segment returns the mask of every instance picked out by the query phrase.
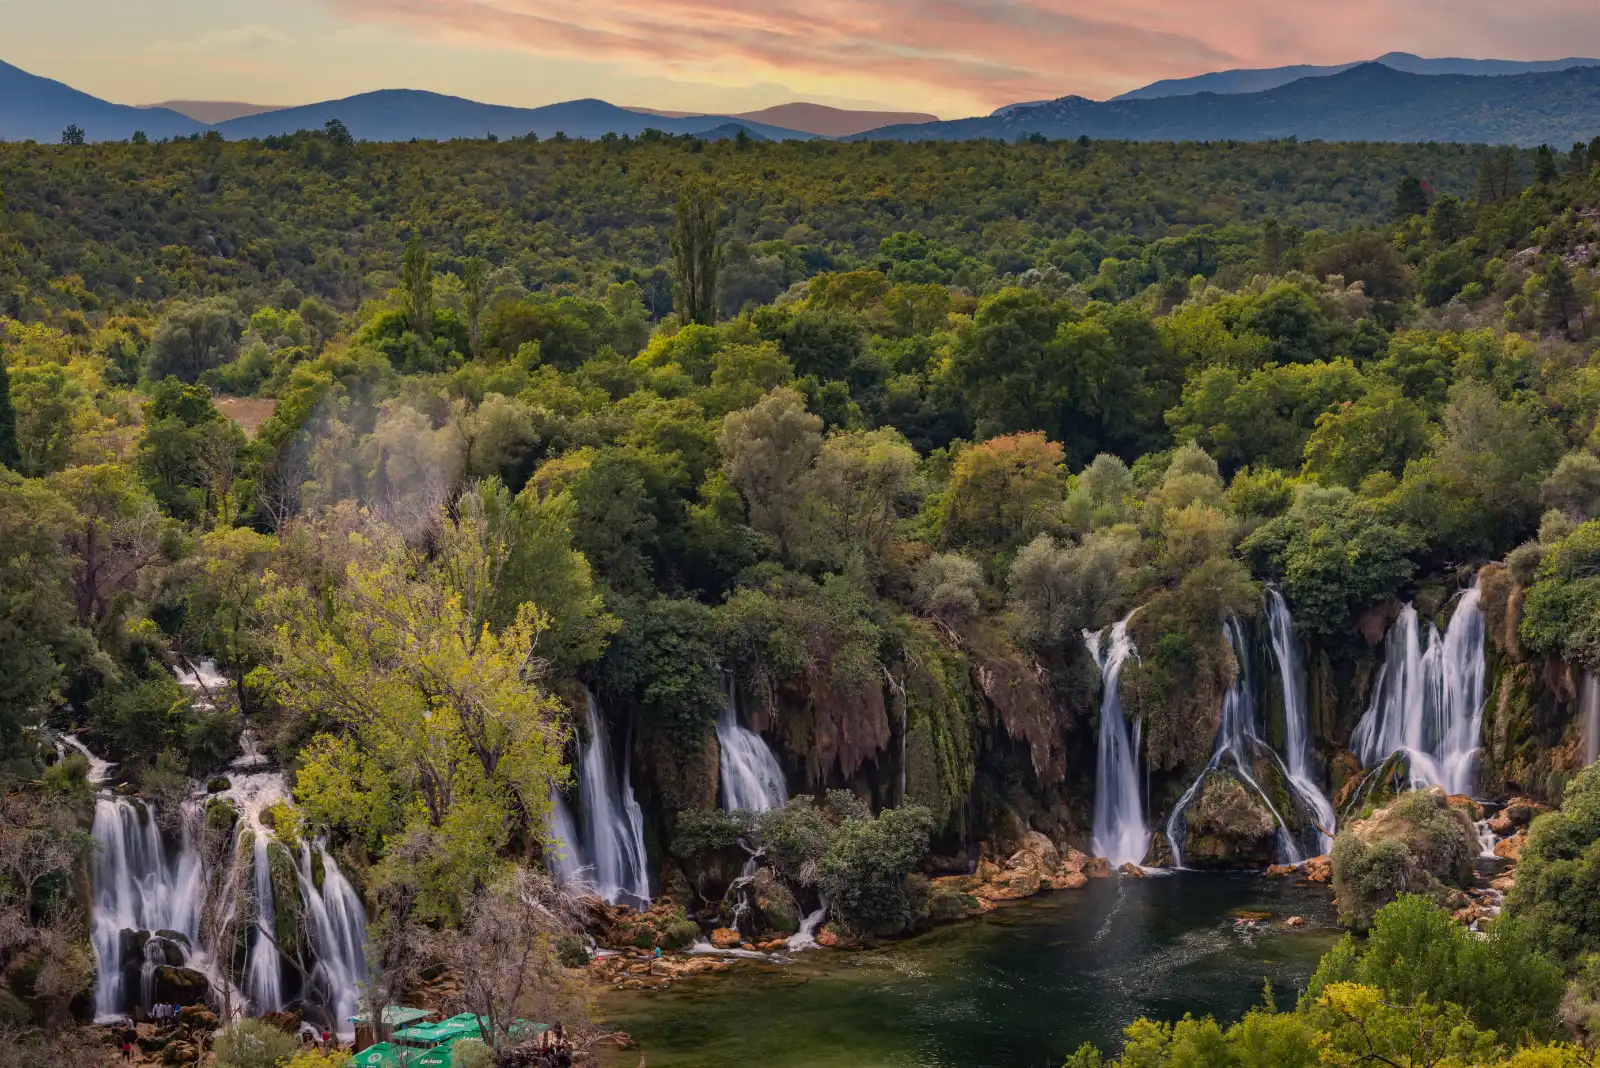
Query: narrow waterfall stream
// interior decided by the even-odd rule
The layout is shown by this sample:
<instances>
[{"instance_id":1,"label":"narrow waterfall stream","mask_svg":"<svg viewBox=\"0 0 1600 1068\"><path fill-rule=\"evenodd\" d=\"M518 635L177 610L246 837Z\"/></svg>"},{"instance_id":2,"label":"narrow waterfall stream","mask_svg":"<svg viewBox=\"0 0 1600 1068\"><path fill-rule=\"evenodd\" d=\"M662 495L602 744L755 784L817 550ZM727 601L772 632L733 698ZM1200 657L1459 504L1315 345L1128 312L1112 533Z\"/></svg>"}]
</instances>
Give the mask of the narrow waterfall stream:
<instances>
[{"instance_id":1,"label":"narrow waterfall stream","mask_svg":"<svg viewBox=\"0 0 1600 1068\"><path fill-rule=\"evenodd\" d=\"M1257 756L1278 757L1260 737L1247 647L1239 620L1230 616L1224 625L1224 638L1233 650L1238 666L1238 674L1223 699L1221 719L1211 758L1173 808L1165 828L1174 867L1184 868L1185 814L1213 771L1224 771L1236 777L1254 792L1271 815L1277 830L1280 859L1288 863L1298 863L1304 859L1288 828L1285 820L1256 779L1252 769Z\"/></svg>"},{"instance_id":2,"label":"narrow waterfall stream","mask_svg":"<svg viewBox=\"0 0 1600 1068\"><path fill-rule=\"evenodd\" d=\"M358 894L322 844L318 844L316 859L323 869L321 888L316 885L312 849L302 841L297 864L298 881L310 934L317 953L317 962L312 975L313 984L321 987L320 993L341 1036L354 1033L348 1021L359 1009L359 986L369 975L365 951L366 913Z\"/></svg>"},{"instance_id":3,"label":"narrow waterfall stream","mask_svg":"<svg viewBox=\"0 0 1600 1068\"><path fill-rule=\"evenodd\" d=\"M1368 706L1352 738L1351 747L1369 770L1398 752L1407 755L1411 783L1418 786L1440 786L1453 795L1474 792L1485 697L1485 622L1479 606L1480 592L1475 583L1461 595L1443 637L1430 622L1424 635L1415 606L1407 604L1385 638L1384 659Z\"/></svg>"},{"instance_id":4,"label":"narrow waterfall stream","mask_svg":"<svg viewBox=\"0 0 1600 1068\"><path fill-rule=\"evenodd\" d=\"M1127 863L1142 864L1149 847L1150 834L1141 799L1138 761L1139 725L1129 723L1123 713L1118 687L1121 669L1130 656L1137 658L1137 651L1127 629L1133 613L1110 629L1109 643L1104 641L1104 632L1085 633L1085 641L1100 670L1102 680L1093 830L1093 851L1109 860L1114 868Z\"/></svg>"},{"instance_id":5,"label":"narrow waterfall stream","mask_svg":"<svg viewBox=\"0 0 1600 1068\"><path fill-rule=\"evenodd\" d=\"M248 954L246 970L246 993L256 1014L281 1011L283 1007L281 961L275 934L276 910L271 879L267 832L258 822L252 829L252 873L255 927Z\"/></svg>"},{"instance_id":6,"label":"narrow waterfall stream","mask_svg":"<svg viewBox=\"0 0 1600 1068\"><path fill-rule=\"evenodd\" d=\"M1333 835L1336 830L1336 815L1330 800L1317 784L1310 768L1312 749L1305 674L1300 655L1300 646L1287 602L1276 588L1268 587L1266 601L1266 612L1272 649L1279 669L1285 718L1283 757L1292 790L1314 818L1318 840L1318 852L1325 854L1331 849Z\"/></svg>"},{"instance_id":7,"label":"narrow waterfall stream","mask_svg":"<svg viewBox=\"0 0 1600 1068\"><path fill-rule=\"evenodd\" d=\"M784 773L771 749L759 734L739 724L738 719L736 686L729 680L724 707L718 717L716 731L720 754L720 773L722 806L725 811L743 810L764 811L783 807L788 799Z\"/></svg>"},{"instance_id":8,"label":"narrow waterfall stream","mask_svg":"<svg viewBox=\"0 0 1600 1068\"><path fill-rule=\"evenodd\" d=\"M1592 672L1585 672L1582 676L1579 705L1584 734L1586 766L1595 763L1600 757L1600 683Z\"/></svg>"},{"instance_id":9,"label":"narrow waterfall stream","mask_svg":"<svg viewBox=\"0 0 1600 1068\"><path fill-rule=\"evenodd\" d=\"M588 737L580 755L579 784L584 826L584 862L592 867L597 890L608 903L630 898L642 903L651 899L647 859L643 835L643 815L635 797L631 780L631 758L625 759L620 785L606 728L599 713L598 703L592 692L586 691L585 707Z\"/></svg>"}]
</instances>

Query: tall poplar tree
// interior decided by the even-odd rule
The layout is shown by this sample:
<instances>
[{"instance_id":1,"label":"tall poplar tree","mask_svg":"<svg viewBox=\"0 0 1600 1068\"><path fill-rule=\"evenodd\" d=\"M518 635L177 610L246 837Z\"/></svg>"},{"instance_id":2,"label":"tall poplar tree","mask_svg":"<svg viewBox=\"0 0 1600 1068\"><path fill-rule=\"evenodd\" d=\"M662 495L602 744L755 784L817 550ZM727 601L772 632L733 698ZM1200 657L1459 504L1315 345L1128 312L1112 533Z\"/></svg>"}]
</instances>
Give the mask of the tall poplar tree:
<instances>
[{"instance_id":1,"label":"tall poplar tree","mask_svg":"<svg viewBox=\"0 0 1600 1068\"><path fill-rule=\"evenodd\" d=\"M15 410L11 399L9 377L4 353L0 350L0 464L15 469L20 465L20 453L17 439Z\"/></svg>"},{"instance_id":2,"label":"tall poplar tree","mask_svg":"<svg viewBox=\"0 0 1600 1068\"><path fill-rule=\"evenodd\" d=\"M674 296L676 309L684 323L714 324L716 318L716 285L722 262L722 251L717 242L717 208L709 189L701 185L693 185L681 190L677 205L677 225L671 239L674 267Z\"/></svg>"}]
</instances>

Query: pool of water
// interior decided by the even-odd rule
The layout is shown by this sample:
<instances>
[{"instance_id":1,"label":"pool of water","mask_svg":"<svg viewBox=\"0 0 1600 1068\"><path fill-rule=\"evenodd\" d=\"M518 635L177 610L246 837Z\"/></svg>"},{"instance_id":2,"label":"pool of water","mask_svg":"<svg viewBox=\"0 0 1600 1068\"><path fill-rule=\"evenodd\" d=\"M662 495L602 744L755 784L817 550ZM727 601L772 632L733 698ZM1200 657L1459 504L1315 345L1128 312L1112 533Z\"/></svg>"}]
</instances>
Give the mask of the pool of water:
<instances>
[{"instance_id":1,"label":"pool of water","mask_svg":"<svg viewBox=\"0 0 1600 1068\"><path fill-rule=\"evenodd\" d=\"M642 1050L651 1068L862 1068L1051 1068L1087 1040L1111 1051L1120 1047L1120 1030L1138 1016L1175 1020L1187 1013L1233 1021L1259 1002L1269 981L1280 1006L1289 1007L1337 935L1328 892L1252 875L1179 873L1140 879L1094 880L1085 890L1042 895L972 920L870 950L805 954L789 964L741 962L724 975L688 980L661 992L607 991L600 996L598 1011L605 1023L632 1034L640 1050L602 1055L602 1065L634 1068ZM1270 912L1274 919L1253 925L1231 914L1241 911ZM1305 927L1289 928L1281 922L1294 914L1306 918Z\"/></svg>"}]
</instances>

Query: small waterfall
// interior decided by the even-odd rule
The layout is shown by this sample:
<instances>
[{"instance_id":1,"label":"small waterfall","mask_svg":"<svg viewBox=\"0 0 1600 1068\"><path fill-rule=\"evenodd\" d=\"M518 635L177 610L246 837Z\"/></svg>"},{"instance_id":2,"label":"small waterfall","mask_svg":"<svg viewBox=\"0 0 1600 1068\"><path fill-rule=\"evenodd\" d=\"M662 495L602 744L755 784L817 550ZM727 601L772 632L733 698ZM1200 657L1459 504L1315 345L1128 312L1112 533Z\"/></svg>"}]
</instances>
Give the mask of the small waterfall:
<instances>
[{"instance_id":1,"label":"small waterfall","mask_svg":"<svg viewBox=\"0 0 1600 1068\"><path fill-rule=\"evenodd\" d=\"M1592 672L1585 671L1583 675L1580 690L1579 708L1584 732L1586 766L1595 763L1600 757L1600 683Z\"/></svg>"},{"instance_id":2,"label":"small waterfall","mask_svg":"<svg viewBox=\"0 0 1600 1068\"><path fill-rule=\"evenodd\" d=\"M135 992L124 989L124 977L133 961L126 960L123 933L169 931L183 935L193 947L197 941L205 890L199 854L185 825L177 858L169 858L155 815L127 799L104 796L97 801L91 832L95 845L90 867L93 905L89 932L97 964L95 1011L98 1018L125 1013ZM141 977L148 961L140 958ZM137 992L142 1000L148 991Z\"/></svg>"},{"instance_id":3,"label":"small waterfall","mask_svg":"<svg viewBox=\"0 0 1600 1068\"><path fill-rule=\"evenodd\" d=\"M1440 786L1453 795L1473 793L1485 697L1484 618L1479 607L1480 591L1475 583L1463 593L1443 637L1431 623L1426 627L1426 645L1414 605L1406 605L1385 639L1384 662L1373 688L1372 699L1352 738L1351 746L1366 768L1375 767L1397 751L1407 754L1413 786Z\"/></svg>"},{"instance_id":4,"label":"small waterfall","mask_svg":"<svg viewBox=\"0 0 1600 1068\"><path fill-rule=\"evenodd\" d=\"M1275 760L1276 756L1260 737L1249 667L1250 662L1242 629L1237 619L1230 616L1224 625L1224 638L1233 649L1238 666L1238 675L1223 698L1221 721L1210 760L1174 807L1167 821L1166 834L1172 854L1174 867L1184 867L1183 844L1185 839L1183 819L1188 807L1198 794L1208 774L1225 768L1256 793L1271 815L1278 830L1280 849L1287 863L1298 863L1304 859L1287 830L1286 822L1252 774L1256 754L1265 754Z\"/></svg>"},{"instance_id":5,"label":"small waterfall","mask_svg":"<svg viewBox=\"0 0 1600 1068\"><path fill-rule=\"evenodd\" d=\"M60 742L83 755L88 763L87 781L90 785L97 786L103 785L110 780L112 769L115 765L100 758L90 751L86 745L73 734L60 735Z\"/></svg>"},{"instance_id":6,"label":"small waterfall","mask_svg":"<svg viewBox=\"0 0 1600 1068\"><path fill-rule=\"evenodd\" d=\"M282 1011L282 984L280 955L275 939L276 912L269 864L268 837L264 827L257 823L253 829L253 848L252 869L255 903L256 933L250 945L246 973L246 993L256 1014Z\"/></svg>"},{"instance_id":7,"label":"small waterfall","mask_svg":"<svg viewBox=\"0 0 1600 1068\"><path fill-rule=\"evenodd\" d=\"M1266 610L1272 649L1279 668L1285 717L1284 759L1291 787L1316 820L1319 852L1326 854L1331 848L1333 835L1336 830L1336 815L1328 798L1317 785L1310 772L1311 738L1308 703L1305 692L1305 675L1300 659L1299 644L1287 602L1276 588L1267 589Z\"/></svg>"},{"instance_id":8,"label":"small waterfall","mask_svg":"<svg viewBox=\"0 0 1600 1068\"><path fill-rule=\"evenodd\" d=\"M788 799L784 774L775 756L761 736L738 723L736 689L730 679L723 709L717 720L716 733L720 751L720 773L722 792L722 806L725 811L743 810L764 811L783 807Z\"/></svg>"},{"instance_id":9,"label":"small waterfall","mask_svg":"<svg viewBox=\"0 0 1600 1068\"><path fill-rule=\"evenodd\" d=\"M317 853L322 865L323 877L320 891L315 883L312 852L308 844L302 843L297 868L299 888L317 961L312 979L325 987L327 1012L331 1029L343 1035L354 1033L348 1021L359 1009L359 986L368 976L365 942L367 917L359 896L323 845L318 844Z\"/></svg>"},{"instance_id":10,"label":"small waterfall","mask_svg":"<svg viewBox=\"0 0 1600 1068\"><path fill-rule=\"evenodd\" d=\"M643 817L631 784L631 757L625 761L622 783L619 788L608 735L600 716L596 697L586 690L588 740L581 753L579 773L580 798L584 815L586 860L594 867L597 888L604 899L613 903L625 897L647 902L650 897L647 856L643 836Z\"/></svg>"},{"instance_id":11,"label":"small waterfall","mask_svg":"<svg viewBox=\"0 0 1600 1068\"><path fill-rule=\"evenodd\" d=\"M822 897L819 908L803 918L800 929L796 934L790 936L787 941L787 948L791 953L817 948L815 933L825 918L829 907L827 899Z\"/></svg>"},{"instance_id":12,"label":"small waterfall","mask_svg":"<svg viewBox=\"0 0 1600 1068\"><path fill-rule=\"evenodd\" d=\"M1111 627L1109 646L1103 643L1101 632L1085 633L1085 641L1100 670L1102 680L1093 830L1093 850L1117 868L1126 863L1142 864L1149 846L1149 834L1140 797L1138 760L1139 726L1127 722L1122 710L1118 686L1121 669L1130 656L1137 658L1137 651L1127 629L1133 614Z\"/></svg>"}]
</instances>

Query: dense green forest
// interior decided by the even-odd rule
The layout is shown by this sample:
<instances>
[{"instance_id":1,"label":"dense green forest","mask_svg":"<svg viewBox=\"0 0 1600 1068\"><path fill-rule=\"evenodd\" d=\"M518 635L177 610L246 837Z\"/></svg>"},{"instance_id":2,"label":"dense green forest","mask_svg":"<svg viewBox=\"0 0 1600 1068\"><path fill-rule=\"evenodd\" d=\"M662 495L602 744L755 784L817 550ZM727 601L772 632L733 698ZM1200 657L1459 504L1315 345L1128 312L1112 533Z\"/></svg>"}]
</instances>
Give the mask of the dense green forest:
<instances>
[{"instance_id":1,"label":"dense green forest","mask_svg":"<svg viewBox=\"0 0 1600 1068\"><path fill-rule=\"evenodd\" d=\"M93 794L81 756L58 757L53 732L77 728L158 811L225 770L246 727L288 772L295 805L272 810L277 835L326 839L366 896L394 991L421 972L419 931L461 932L464 960L505 917L495 893L534 870L550 848L551 789L569 782L586 686L637 780L653 883L673 908L655 944L682 945L685 916L717 906L734 844L759 841L790 901L821 890L846 935L895 936L963 906L940 901L918 869L1025 829L1086 848L1095 767L1096 669L1081 636L1125 617L1143 655L1121 682L1160 811L1206 761L1236 665L1219 621L1258 616L1266 583L1283 591L1312 665L1317 774L1336 792L1360 773L1349 748L1385 618L1402 600L1437 603L1481 570L1495 674L1483 790L1574 803L1536 822L1508 918L1479 941L1426 901L1378 913L1373 935L1437 946L1426 967L1475 977L1455 986L1348 945L1331 956L1299 1011L1256 1014L1234 1029L1149 1026L1122 1064L1492 1064L1526 1040L1589 1036L1594 1020L1600 827L1570 708L1573 675L1600 670L1600 376L1592 333L1600 243L1600 152L1321 144L710 144L688 139L369 145L307 135L266 142L0 148L0 732L10 841L59 843L45 869L0 851L7 959L30 976L0 1012L59 1023L81 1009L93 973L72 901ZM797 801L759 817L718 811L716 721L729 685L780 757ZM1358 873L1378 905L1427 882L1388 852ZM227 690L200 701L172 673L214 659ZM1588 1063L1583 1053L1518 1053L1517 1065Z\"/></svg>"}]
</instances>

